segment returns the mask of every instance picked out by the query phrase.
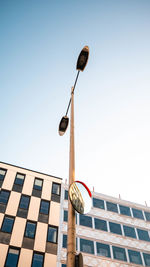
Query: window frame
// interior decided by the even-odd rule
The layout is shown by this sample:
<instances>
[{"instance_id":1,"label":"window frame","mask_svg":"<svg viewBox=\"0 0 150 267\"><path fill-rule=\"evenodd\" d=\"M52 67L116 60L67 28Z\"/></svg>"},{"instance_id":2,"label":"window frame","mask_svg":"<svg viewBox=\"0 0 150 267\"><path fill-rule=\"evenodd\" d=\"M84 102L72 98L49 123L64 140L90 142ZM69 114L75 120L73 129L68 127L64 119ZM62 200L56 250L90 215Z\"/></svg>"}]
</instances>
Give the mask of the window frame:
<instances>
[{"instance_id":1,"label":"window frame","mask_svg":"<svg viewBox=\"0 0 150 267\"><path fill-rule=\"evenodd\" d=\"M139 209L136 209L136 208L132 208L132 214L133 214L133 218L136 218L136 219L141 219L141 220L144 220L144 215L143 215L143 211ZM141 213L138 214L142 214L142 217L139 216L139 217L138 216L135 216L135 214L136 212L138 212L138 211L141 212ZM135 213L134 212L135 212Z\"/></svg>"},{"instance_id":2,"label":"window frame","mask_svg":"<svg viewBox=\"0 0 150 267\"><path fill-rule=\"evenodd\" d=\"M37 222L28 220L26 222L25 232L24 230L24 237L26 238L30 238L28 239L34 240L35 238L37 227ZM35 226L34 237L26 236L26 232L28 223L35 224Z\"/></svg>"},{"instance_id":3,"label":"window frame","mask_svg":"<svg viewBox=\"0 0 150 267\"><path fill-rule=\"evenodd\" d=\"M20 198L19 204L18 208L24 210L28 211L29 209L30 202L31 198L31 196L22 194ZM29 198L28 207L26 208L20 207L21 201L23 197L28 197Z\"/></svg>"},{"instance_id":4,"label":"window frame","mask_svg":"<svg viewBox=\"0 0 150 267\"><path fill-rule=\"evenodd\" d=\"M131 212L130 207L123 205L119 204L119 210L121 215L125 215L126 216L131 217ZM121 211L121 208L126 209L128 209L129 213L129 214L126 213Z\"/></svg>"},{"instance_id":5,"label":"window frame","mask_svg":"<svg viewBox=\"0 0 150 267\"><path fill-rule=\"evenodd\" d=\"M41 192L43 188L43 179L41 178L35 177L33 187L33 189ZM40 188L36 187L38 185L35 185L36 180L42 181L42 184Z\"/></svg>"},{"instance_id":6,"label":"window frame","mask_svg":"<svg viewBox=\"0 0 150 267\"><path fill-rule=\"evenodd\" d=\"M122 235L123 236L121 224L112 222L109 222L109 225L110 233L116 234L121 236ZM118 233L111 231L111 225L114 226L112 225L120 226L121 233Z\"/></svg>"},{"instance_id":7,"label":"window frame","mask_svg":"<svg viewBox=\"0 0 150 267\"><path fill-rule=\"evenodd\" d=\"M117 203L109 202L111 201L106 201L106 205L107 211L118 213L119 213L118 207ZM109 204L111 206L112 205L113 207L113 204L115 208L116 206L116 212L115 210L111 210L109 207Z\"/></svg>"},{"instance_id":8,"label":"window frame","mask_svg":"<svg viewBox=\"0 0 150 267\"><path fill-rule=\"evenodd\" d=\"M20 255L20 250L22 249L17 247L11 246L9 246L8 249L6 258L4 266L6 266L6 265L8 258L9 252L12 248L12 250L16 250L19 251L17 260L16 265L15 267L16 267L18 266L19 259ZM14 266L15 265L11 266L12 267L14 267Z\"/></svg>"},{"instance_id":9,"label":"window frame","mask_svg":"<svg viewBox=\"0 0 150 267\"><path fill-rule=\"evenodd\" d=\"M133 249L128 249L129 262L132 264L132 263L140 265L142 265L142 259L140 251L132 250ZM139 254L140 256L141 263L136 263L132 261L131 262L131 258L130 251L132 253L133 252Z\"/></svg>"},{"instance_id":10,"label":"window frame","mask_svg":"<svg viewBox=\"0 0 150 267\"><path fill-rule=\"evenodd\" d=\"M15 217L7 215L5 215L3 219L3 221L1 227L1 232L7 233L11 234L12 233L15 220ZM9 218L13 220L13 222L11 226L11 231L10 232L8 231L4 231L3 228L5 223L5 219L8 218Z\"/></svg>"},{"instance_id":11,"label":"window frame","mask_svg":"<svg viewBox=\"0 0 150 267\"><path fill-rule=\"evenodd\" d=\"M92 216L85 215L83 214L79 214L79 225L82 226L87 227L93 229ZM86 224L88 224L89 223L85 224L81 224L82 217L83 218L88 218L90 221L90 226ZM86 222L86 219L85 220Z\"/></svg>"},{"instance_id":12,"label":"window frame","mask_svg":"<svg viewBox=\"0 0 150 267\"><path fill-rule=\"evenodd\" d=\"M61 194L61 184L54 182L52 182L52 194L55 195L60 196ZM58 185L59 187L59 194L54 193L53 190L53 185Z\"/></svg>"},{"instance_id":13,"label":"window frame","mask_svg":"<svg viewBox=\"0 0 150 267\"><path fill-rule=\"evenodd\" d=\"M114 246L112 245L113 259L125 262L127 262L127 256L126 249L122 247ZM119 251L119 249L123 251L124 251L125 261L124 259L120 259L115 256L115 249L118 249Z\"/></svg>"},{"instance_id":14,"label":"window frame","mask_svg":"<svg viewBox=\"0 0 150 267\"><path fill-rule=\"evenodd\" d=\"M47 230L47 237L46 241L49 243L58 244L58 227L53 225L50 225L49 223ZM56 242L50 241L48 239L49 229L50 227L54 229L56 229L56 234L57 232L56 237Z\"/></svg>"},{"instance_id":15,"label":"window frame","mask_svg":"<svg viewBox=\"0 0 150 267\"><path fill-rule=\"evenodd\" d=\"M25 179L25 177L26 175L22 173L18 172L17 171L16 175L14 183L16 185L20 185L18 186L23 187ZM20 179L22 181L23 181L22 184L15 182L17 181L15 180L20 178L17 178L17 175L21 175L24 176L24 179Z\"/></svg>"},{"instance_id":16,"label":"window frame","mask_svg":"<svg viewBox=\"0 0 150 267\"><path fill-rule=\"evenodd\" d=\"M43 256L43 260L42 265L41 267L44 267L45 253L44 253L37 251L33 251L32 258L32 260L31 267L33 267L33 262L34 264L33 259L34 261L34 256L35 254L42 255Z\"/></svg>"},{"instance_id":17,"label":"window frame","mask_svg":"<svg viewBox=\"0 0 150 267\"><path fill-rule=\"evenodd\" d=\"M147 230L136 228L138 236L138 239L142 241L150 242L150 240L149 231ZM141 237L143 231L143 235L145 233L146 234L147 232L148 240L143 238L143 240Z\"/></svg>"},{"instance_id":18,"label":"window frame","mask_svg":"<svg viewBox=\"0 0 150 267\"><path fill-rule=\"evenodd\" d=\"M131 226L125 225L123 225L123 230L125 238L126 237L137 239L135 228ZM124 232L126 232L125 228L128 229L126 228L130 229L129 228L134 230L135 236L136 237L130 236L132 235L128 235Z\"/></svg>"},{"instance_id":19,"label":"window frame","mask_svg":"<svg viewBox=\"0 0 150 267\"><path fill-rule=\"evenodd\" d=\"M50 201L43 199L41 199L40 203L39 214L49 215L50 209ZM48 208L48 213L41 212L42 201L43 202L47 202L49 207Z\"/></svg>"},{"instance_id":20,"label":"window frame","mask_svg":"<svg viewBox=\"0 0 150 267\"><path fill-rule=\"evenodd\" d=\"M147 261L146 258L148 255L149 259L150 262L150 254L148 253L144 253L143 251L143 255L145 266L150 266L150 265L149 265L145 262Z\"/></svg>"},{"instance_id":21,"label":"window frame","mask_svg":"<svg viewBox=\"0 0 150 267\"><path fill-rule=\"evenodd\" d=\"M98 242L96 242L96 255L102 257L111 258L111 248L109 244ZM98 252L98 245L100 245L105 246L109 249L107 250L109 255L108 256L102 255L101 256Z\"/></svg>"},{"instance_id":22,"label":"window frame","mask_svg":"<svg viewBox=\"0 0 150 267\"><path fill-rule=\"evenodd\" d=\"M104 200L94 197L92 199L93 208L96 208L105 210L105 205ZM96 201L100 203L102 203L102 207L101 205L97 206L99 205L94 205L94 201L95 203Z\"/></svg>"},{"instance_id":23,"label":"window frame","mask_svg":"<svg viewBox=\"0 0 150 267\"><path fill-rule=\"evenodd\" d=\"M80 238L80 251L84 253L90 254L91 255L95 255L94 241L92 240L87 239L83 238ZM85 251L81 250L81 242L84 241L88 241L92 244L94 245L91 247L93 252L94 253L92 253Z\"/></svg>"},{"instance_id":24,"label":"window frame","mask_svg":"<svg viewBox=\"0 0 150 267\"><path fill-rule=\"evenodd\" d=\"M0 168L0 170L5 171L5 176L4 174L3 179L0 179L0 181L2 181L3 182L5 178L6 174L8 170L4 168ZM1 178L1 173L0 176Z\"/></svg>"},{"instance_id":25,"label":"window frame","mask_svg":"<svg viewBox=\"0 0 150 267\"><path fill-rule=\"evenodd\" d=\"M10 194L11 192L9 190L1 189L0 194L0 198L1 196L2 191L3 192L7 192L9 194L7 200L7 202L6 203L2 202L0 202L0 204L7 206L9 200Z\"/></svg>"},{"instance_id":26,"label":"window frame","mask_svg":"<svg viewBox=\"0 0 150 267\"><path fill-rule=\"evenodd\" d=\"M103 231L108 232L108 230L107 221L102 219L96 218L94 216L94 229ZM105 223L103 224L107 227L106 228L106 229L101 229L104 228L106 227L104 227L100 228L96 228L96 220L99 221L101 221L103 223Z\"/></svg>"}]
</instances>

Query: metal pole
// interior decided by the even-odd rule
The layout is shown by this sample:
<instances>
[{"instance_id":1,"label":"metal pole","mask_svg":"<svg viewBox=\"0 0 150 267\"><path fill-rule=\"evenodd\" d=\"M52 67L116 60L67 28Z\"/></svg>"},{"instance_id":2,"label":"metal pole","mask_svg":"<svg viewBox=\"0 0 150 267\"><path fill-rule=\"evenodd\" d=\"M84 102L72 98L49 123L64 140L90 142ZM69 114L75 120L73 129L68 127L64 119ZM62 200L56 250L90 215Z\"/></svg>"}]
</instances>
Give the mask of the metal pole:
<instances>
[{"instance_id":1,"label":"metal pole","mask_svg":"<svg viewBox=\"0 0 150 267\"><path fill-rule=\"evenodd\" d=\"M69 199L68 200L68 227L67 246L67 267L74 267L75 265L76 244L76 238L75 211ZM70 129L70 149L69 168L69 187L75 180L75 159L74 140L74 87L72 87L71 92L71 119L70 124L71 122Z\"/></svg>"}]
</instances>

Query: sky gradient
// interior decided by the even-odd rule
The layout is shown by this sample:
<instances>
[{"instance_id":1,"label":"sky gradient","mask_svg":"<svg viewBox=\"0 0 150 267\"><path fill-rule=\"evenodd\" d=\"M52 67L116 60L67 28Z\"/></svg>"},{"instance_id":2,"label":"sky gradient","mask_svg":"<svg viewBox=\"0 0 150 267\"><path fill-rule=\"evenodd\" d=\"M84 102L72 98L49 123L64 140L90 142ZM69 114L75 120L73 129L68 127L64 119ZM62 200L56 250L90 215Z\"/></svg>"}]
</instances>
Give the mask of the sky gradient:
<instances>
[{"instance_id":1,"label":"sky gradient","mask_svg":"<svg viewBox=\"0 0 150 267\"><path fill-rule=\"evenodd\" d=\"M150 178L150 0L92 0L60 1L44 0L20 1L0 0L0 95L1 103L0 120L1 124L0 131L0 161L61 177L68 180L69 166L69 129L63 137L58 136L58 127L60 119L65 114L70 96L70 92L76 76L76 62L81 49L87 44L90 50L89 62L84 72L80 74L75 93L75 140L76 162L76 178L86 183L91 189L95 188L95 191L110 195L128 200L144 204L145 200L150 207L150 196L149 192Z\"/></svg>"}]
</instances>

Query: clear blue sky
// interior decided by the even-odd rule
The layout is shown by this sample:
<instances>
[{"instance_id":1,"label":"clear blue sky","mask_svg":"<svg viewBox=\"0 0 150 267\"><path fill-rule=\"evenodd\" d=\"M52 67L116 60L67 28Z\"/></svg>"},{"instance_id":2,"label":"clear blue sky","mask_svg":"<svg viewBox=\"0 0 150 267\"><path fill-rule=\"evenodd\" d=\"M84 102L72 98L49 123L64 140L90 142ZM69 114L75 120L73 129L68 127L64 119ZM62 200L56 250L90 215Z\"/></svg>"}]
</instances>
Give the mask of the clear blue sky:
<instances>
[{"instance_id":1,"label":"clear blue sky","mask_svg":"<svg viewBox=\"0 0 150 267\"><path fill-rule=\"evenodd\" d=\"M0 7L0 125L0 160L20 166L58 176L64 178L68 178L69 130L63 138L58 136L58 125L61 118L65 113L70 96L70 91L76 76L76 61L82 48L87 44L91 50L88 64L84 72L80 74L75 94L75 135L76 157L76 174L77 180L82 180L87 183L91 190L94 185L96 191L118 197L119 193L123 199L144 203L145 199L150 207L150 196L149 192L150 178L150 0L140 0L92 0L71 0L55 0L33 1L23 0L0 0Z\"/></svg>"}]
</instances>

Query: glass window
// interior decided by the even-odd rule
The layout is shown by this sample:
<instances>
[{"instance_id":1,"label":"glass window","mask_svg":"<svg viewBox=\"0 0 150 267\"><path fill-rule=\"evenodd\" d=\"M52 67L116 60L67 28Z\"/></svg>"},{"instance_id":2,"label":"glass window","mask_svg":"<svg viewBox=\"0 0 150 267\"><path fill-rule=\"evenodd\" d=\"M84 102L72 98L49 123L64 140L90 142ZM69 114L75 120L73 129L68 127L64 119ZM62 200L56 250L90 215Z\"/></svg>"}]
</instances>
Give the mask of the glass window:
<instances>
[{"instance_id":1,"label":"glass window","mask_svg":"<svg viewBox=\"0 0 150 267\"><path fill-rule=\"evenodd\" d=\"M43 180L38 178L35 178L34 185L34 189L42 191L40 190L42 190Z\"/></svg>"},{"instance_id":2,"label":"glass window","mask_svg":"<svg viewBox=\"0 0 150 267\"><path fill-rule=\"evenodd\" d=\"M8 252L5 266L8 267L17 267L18 260L19 256L19 249L9 248L9 251Z\"/></svg>"},{"instance_id":3,"label":"glass window","mask_svg":"<svg viewBox=\"0 0 150 267\"><path fill-rule=\"evenodd\" d=\"M95 229L104 230L102 231L107 231L107 224L105 220L101 220L101 219L94 218L95 225Z\"/></svg>"},{"instance_id":4,"label":"glass window","mask_svg":"<svg viewBox=\"0 0 150 267\"><path fill-rule=\"evenodd\" d=\"M120 210L120 214L128 216L131 216L130 208L126 206L119 205Z\"/></svg>"},{"instance_id":5,"label":"glass window","mask_svg":"<svg viewBox=\"0 0 150 267\"><path fill-rule=\"evenodd\" d=\"M97 251L97 255L100 256L110 257L109 258L111 257L110 253L110 249L109 245L96 242Z\"/></svg>"},{"instance_id":6,"label":"glass window","mask_svg":"<svg viewBox=\"0 0 150 267\"><path fill-rule=\"evenodd\" d=\"M44 214L48 214L49 212L49 203L50 205L49 201L41 200L40 211L40 213Z\"/></svg>"},{"instance_id":7,"label":"glass window","mask_svg":"<svg viewBox=\"0 0 150 267\"><path fill-rule=\"evenodd\" d=\"M79 216L80 224L81 225L85 226L93 228L92 227L92 217L80 214Z\"/></svg>"},{"instance_id":8,"label":"glass window","mask_svg":"<svg viewBox=\"0 0 150 267\"><path fill-rule=\"evenodd\" d=\"M54 183L53 182L52 189L52 194L60 195L60 184Z\"/></svg>"},{"instance_id":9,"label":"glass window","mask_svg":"<svg viewBox=\"0 0 150 267\"><path fill-rule=\"evenodd\" d=\"M22 185L23 185L25 176L24 174L17 173L15 180L15 184Z\"/></svg>"},{"instance_id":10,"label":"glass window","mask_svg":"<svg viewBox=\"0 0 150 267\"><path fill-rule=\"evenodd\" d=\"M125 249L123 248L118 247L114 246L112 246L114 259L117 259L123 261L127 261Z\"/></svg>"},{"instance_id":11,"label":"glass window","mask_svg":"<svg viewBox=\"0 0 150 267\"><path fill-rule=\"evenodd\" d=\"M146 241L150 241L150 240L149 236L148 231L139 229L137 229L139 239L142 240Z\"/></svg>"},{"instance_id":12,"label":"glass window","mask_svg":"<svg viewBox=\"0 0 150 267\"><path fill-rule=\"evenodd\" d=\"M33 254L32 267L43 267L43 262L44 256L43 255L38 253L35 253Z\"/></svg>"},{"instance_id":13,"label":"glass window","mask_svg":"<svg viewBox=\"0 0 150 267\"><path fill-rule=\"evenodd\" d=\"M7 204L10 193L9 191L1 190L0 195L0 203Z\"/></svg>"},{"instance_id":14,"label":"glass window","mask_svg":"<svg viewBox=\"0 0 150 267\"><path fill-rule=\"evenodd\" d=\"M69 191L65 190L65 197L64 195L65 200L68 200L68 192Z\"/></svg>"},{"instance_id":15,"label":"glass window","mask_svg":"<svg viewBox=\"0 0 150 267\"><path fill-rule=\"evenodd\" d=\"M131 250L128 250L129 258L129 259L131 263L140 264L142 265L142 261L141 257L140 252L135 251Z\"/></svg>"},{"instance_id":16,"label":"glass window","mask_svg":"<svg viewBox=\"0 0 150 267\"><path fill-rule=\"evenodd\" d=\"M28 196L22 195L21 198L19 206L19 208L26 209L27 210L28 209L30 197Z\"/></svg>"},{"instance_id":17,"label":"glass window","mask_svg":"<svg viewBox=\"0 0 150 267\"><path fill-rule=\"evenodd\" d=\"M120 224L109 222L110 230L110 232L115 233L121 235L122 235L121 226Z\"/></svg>"},{"instance_id":18,"label":"glass window","mask_svg":"<svg viewBox=\"0 0 150 267\"><path fill-rule=\"evenodd\" d=\"M118 211L117 204L106 201L107 210L110 211L118 213Z\"/></svg>"},{"instance_id":19,"label":"glass window","mask_svg":"<svg viewBox=\"0 0 150 267\"><path fill-rule=\"evenodd\" d=\"M145 266L150 266L150 254L144 253L143 254L144 259L145 263Z\"/></svg>"},{"instance_id":20,"label":"glass window","mask_svg":"<svg viewBox=\"0 0 150 267\"><path fill-rule=\"evenodd\" d=\"M62 243L63 248L67 248L67 235L63 235L63 245Z\"/></svg>"},{"instance_id":21,"label":"glass window","mask_svg":"<svg viewBox=\"0 0 150 267\"><path fill-rule=\"evenodd\" d=\"M136 238L136 236L135 229L132 227L127 226L123 225L124 232L125 236L129 237Z\"/></svg>"},{"instance_id":22,"label":"glass window","mask_svg":"<svg viewBox=\"0 0 150 267\"><path fill-rule=\"evenodd\" d=\"M94 254L94 245L93 241L84 239L80 239L80 251L87 253Z\"/></svg>"},{"instance_id":23,"label":"glass window","mask_svg":"<svg viewBox=\"0 0 150 267\"><path fill-rule=\"evenodd\" d=\"M100 209L104 209L104 201L100 199L94 198L93 199L93 207L100 208Z\"/></svg>"},{"instance_id":24,"label":"glass window","mask_svg":"<svg viewBox=\"0 0 150 267\"><path fill-rule=\"evenodd\" d=\"M0 180L3 181L5 177L6 173L7 170L0 168Z\"/></svg>"},{"instance_id":25,"label":"glass window","mask_svg":"<svg viewBox=\"0 0 150 267\"><path fill-rule=\"evenodd\" d=\"M27 222L26 227L25 233L25 237L28 237L33 239L35 236L36 227L36 223L31 222Z\"/></svg>"},{"instance_id":26,"label":"glass window","mask_svg":"<svg viewBox=\"0 0 150 267\"><path fill-rule=\"evenodd\" d=\"M57 227L49 226L48 227L48 233L47 240L48 242L57 243L57 239L58 229Z\"/></svg>"},{"instance_id":27,"label":"glass window","mask_svg":"<svg viewBox=\"0 0 150 267\"><path fill-rule=\"evenodd\" d=\"M68 211L66 210L64 210L64 221L67 222L68 220Z\"/></svg>"},{"instance_id":28,"label":"glass window","mask_svg":"<svg viewBox=\"0 0 150 267\"><path fill-rule=\"evenodd\" d=\"M143 215L142 210L140 210L132 208L134 218L135 217L136 218L143 219L144 221L144 219Z\"/></svg>"},{"instance_id":29,"label":"glass window","mask_svg":"<svg viewBox=\"0 0 150 267\"><path fill-rule=\"evenodd\" d=\"M144 214L145 213L146 220L149 221L150 221L150 212L146 212L145 210Z\"/></svg>"},{"instance_id":30,"label":"glass window","mask_svg":"<svg viewBox=\"0 0 150 267\"><path fill-rule=\"evenodd\" d=\"M1 230L1 231L9 233L13 232L12 231L13 226L14 222L14 218L6 216L5 217L3 221L3 224Z\"/></svg>"},{"instance_id":31,"label":"glass window","mask_svg":"<svg viewBox=\"0 0 150 267\"><path fill-rule=\"evenodd\" d=\"M67 267L67 265L66 264L62 264L62 267Z\"/></svg>"}]
</instances>

